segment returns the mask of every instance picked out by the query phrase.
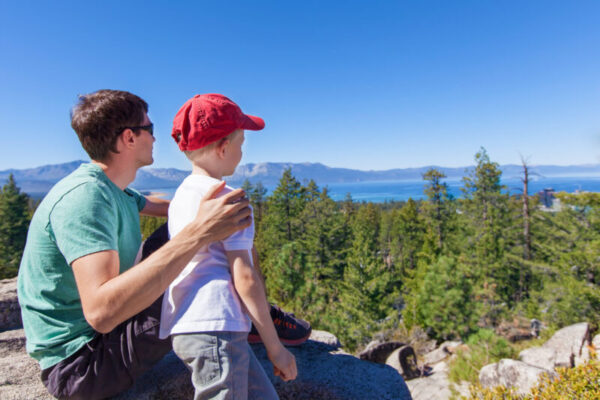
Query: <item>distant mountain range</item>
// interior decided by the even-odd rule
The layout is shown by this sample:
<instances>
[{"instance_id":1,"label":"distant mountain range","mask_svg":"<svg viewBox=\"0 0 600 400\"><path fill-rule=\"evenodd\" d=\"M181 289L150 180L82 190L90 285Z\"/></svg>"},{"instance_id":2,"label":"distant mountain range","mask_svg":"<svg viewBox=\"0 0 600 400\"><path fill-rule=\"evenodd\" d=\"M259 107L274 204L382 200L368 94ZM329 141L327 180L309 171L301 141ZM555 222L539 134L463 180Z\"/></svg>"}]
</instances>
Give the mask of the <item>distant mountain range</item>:
<instances>
[{"instance_id":1,"label":"distant mountain range","mask_svg":"<svg viewBox=\"0 0 600 400\"><path fill-rule=\"evenodd\" d=\"M416 168L395 169L380 171L368 171L340 168L334 168L318 163L275 163L267 162L261 163L240 165L232 176L226 178L228 183L235 186L240 186L247 178L251 183L261 182L265 185L275 185L281 177L284 170L290 167L294 176L303 183L313 178L317 184L322 185L333 183L342 183L376 181L394 181L417 180L422 179L422 174L432 167L441 171L446 175L448 180L457 180L469 173L473 166L453 168L434 166L427 166ZM73 161L67 163L43 166L29 169L12 169L0 171L0 182L5 182L9 175L13 174L18 186L25 192L32 195L38 195L46 193L56 182L76 169L83 161ZM138 171L136 178L131 186L140 190L176 188L190 172L173 168L144 168ZM530 166L530 171L533 176L548 177L575 177L579 176L594 177L600 177L600 164L566 166L544 165ZM516 178L522 176L522 166L509 164L500 167L506 179Z\"/></svg>"}]
</instances>

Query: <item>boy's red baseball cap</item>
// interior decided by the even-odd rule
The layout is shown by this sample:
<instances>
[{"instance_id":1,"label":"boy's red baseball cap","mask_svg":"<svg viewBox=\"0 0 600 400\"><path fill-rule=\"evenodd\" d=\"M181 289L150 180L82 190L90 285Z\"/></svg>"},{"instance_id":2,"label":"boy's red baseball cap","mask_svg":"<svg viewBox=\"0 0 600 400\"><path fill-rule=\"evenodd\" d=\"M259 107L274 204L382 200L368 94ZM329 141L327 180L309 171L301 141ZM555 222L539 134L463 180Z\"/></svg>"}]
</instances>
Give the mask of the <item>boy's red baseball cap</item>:
<instances>
[{"instance_id":1,"label":"boy's red baseball cap","mask_svg":"<svg viewBox=\"0 0 600 400\"><path fill-rule=\"evenodd\" d=\"M261 118L244 114L238 105L228 98L220 94L196 95L184 103L175 116L173 123L172 136L182 151L196 150L227 136L237 129L242 129L258 131L264 129L265 123Z\"/></svg>"}]
</instances>

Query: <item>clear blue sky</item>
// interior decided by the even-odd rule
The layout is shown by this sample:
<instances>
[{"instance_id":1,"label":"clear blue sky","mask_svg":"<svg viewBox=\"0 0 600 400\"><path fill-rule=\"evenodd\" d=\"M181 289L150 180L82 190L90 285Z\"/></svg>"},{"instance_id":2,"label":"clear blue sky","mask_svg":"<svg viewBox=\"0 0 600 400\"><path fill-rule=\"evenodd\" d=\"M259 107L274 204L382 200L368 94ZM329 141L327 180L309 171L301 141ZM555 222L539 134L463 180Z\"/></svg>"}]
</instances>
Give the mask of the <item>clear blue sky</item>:
<instances>
[{"instance_id":1,"label":"clear blue sky","mask_svg":"<svg viewBox=\"0 0 600 400\"><path fill-rule=\"evenodd\" d=\"M23 168L87 158L70 126L69 111L79 94L105 88L128 90L143 97L150 105L150 116L156 126L155 167L189 167L170 137L172 117L183 102L196 93L220 92L234 99L245 112L263 117L268 125L264 131L247 135L243 162L320 162L330 166L363 169L388 169L429 165L458 166L473 164L473 156L480 146L486 147L493 161L517 164L521 153L533 164L575 164L600 163L600 1L310 1L0 1L0 169Z\"/></svg>"}]
</instances>

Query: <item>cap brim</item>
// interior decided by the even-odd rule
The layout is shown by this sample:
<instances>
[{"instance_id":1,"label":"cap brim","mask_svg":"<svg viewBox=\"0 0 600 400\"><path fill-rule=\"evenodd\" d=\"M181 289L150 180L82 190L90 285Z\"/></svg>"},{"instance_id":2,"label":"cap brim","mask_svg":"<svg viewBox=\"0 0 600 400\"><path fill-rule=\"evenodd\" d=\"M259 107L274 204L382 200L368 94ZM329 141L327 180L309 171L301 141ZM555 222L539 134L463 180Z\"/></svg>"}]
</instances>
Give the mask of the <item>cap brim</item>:
<instances>
[{"instance_id":1,"label":"cap brim","mask_svg":"<svg viewBox=\"0 0 600 400\"><path fill-rule=\"evenodd\" d=\"M244 115L245 117L243 124L241 128L243 129L256 131L261 130L265 127L265 123L263 119L262 118L250 115Z\"/></svg>"}]
</instances>

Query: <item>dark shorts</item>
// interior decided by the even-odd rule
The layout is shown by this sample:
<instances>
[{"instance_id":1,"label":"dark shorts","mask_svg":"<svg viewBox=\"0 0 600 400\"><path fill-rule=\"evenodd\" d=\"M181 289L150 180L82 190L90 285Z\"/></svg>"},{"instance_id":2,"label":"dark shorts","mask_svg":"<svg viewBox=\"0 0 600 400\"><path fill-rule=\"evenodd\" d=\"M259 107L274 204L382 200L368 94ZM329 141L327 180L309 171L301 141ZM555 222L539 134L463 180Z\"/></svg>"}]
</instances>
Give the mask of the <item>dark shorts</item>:
<instances>
[{"instance_id":1,"label":"dark shorts","mask_svg":"<svg viewBox=\"0 0 600 400\"><path fill-rule=\"evenodd\" d=\"M106 334L97 334L93 339L71 356L55 365L42 371L41 378L48 391L54 396L61 399L101 399L113 396L131 387L135 379L149 369L172 349L171 339L159 340L159 329L162 300L162 295L149 307ZM165 226L158 229L146 242L143 249L144 259L168 240Z\"/></svg>"}]
</instances>

